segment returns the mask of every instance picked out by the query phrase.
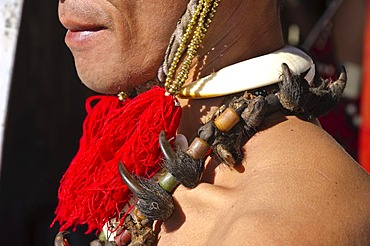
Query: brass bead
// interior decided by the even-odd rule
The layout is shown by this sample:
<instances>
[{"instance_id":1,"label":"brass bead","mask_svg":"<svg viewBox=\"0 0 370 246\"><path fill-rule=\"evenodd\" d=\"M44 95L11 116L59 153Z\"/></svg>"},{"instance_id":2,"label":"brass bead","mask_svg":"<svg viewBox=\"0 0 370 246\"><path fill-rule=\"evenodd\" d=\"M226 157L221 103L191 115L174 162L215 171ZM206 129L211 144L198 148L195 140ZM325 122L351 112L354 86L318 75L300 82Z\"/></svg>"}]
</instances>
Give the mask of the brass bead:
<instances>
[{"instance_id":1,"label":"brass bead","mask_svg":"<svg viewBox=\"0 0 370 246\"><path fill-rule=\"evenodd\" d=\"M171 66L168 72L169 73L174 73L175 72L175 68Z\"/></svg>"},{"instance_id":2,"label":"brass bead","mask_svg":"<svg viewBox=\"0 0 370 246\"><path fill-rule=\"evenodd\" d=\"M174 62L178 63L180 59L179 58L175 56L173 59Z\"/></svg>"},{"instance_id":3,"label":"brass bead","mask_svg":"<svg viewBox=\"0 0 370 246\"><path fill-rule=\"evenodd\" d=\"M179 48L183 50L184 48L185 50L185 44L181 42L179 45ZM180 57L181 56L179 52L178 51L175 55L176 58L176 56Z\"/></svg>"},{"instance_id":4,"label":"brass bead","mask_svg":"<svg viewBox=\"0 0 370 246\"><path fill-rule=\"evenodd\" d=\"M124 101L125 99L129 97L129 95L125 92L121 92L117 94L117 96L120 101Z\"/></svg>"},{"instance_id":5,"label":"brass bead","mask_svg":"<svg viewBox=\"0 0 370 246\"><path fill-rule=\"evenodd\" d=\"M223 113L214 120L214 122L216 126L219 130L223 132L227 132L229 131L239 122L240 118L238 114L231 108L227 108Z\"/></svg>"},{"instance_id":6,"label":"brass bead","mask_svg":"<svg viewBox=\"0 0 370 246\"><path fill-rule=\"evenodd\" d=\"M184 75L184 71L180 71L178 75L178 77L183 77Z\"/></svg>"},{"instance_id":7,"label":"brass bead","mask_svg":"<svg viewBox=\"0 0 370 246\"><path fill-rule=\"evenodd\" d=\"M190 59L186 59L184 62L183 67L188 66L192 65L191 64L191 60Z\"/></svg>"},{"instance_id":8,"label":"brass bead","mask_svg":"<svg viewBox=\"0 0 370 246\"><path fill-rule=\"evenodd\" d=\"M190 65L188 64L183 64L183 68L187 70L191 69L190 68Z\"/></svg>"}]
</instances>

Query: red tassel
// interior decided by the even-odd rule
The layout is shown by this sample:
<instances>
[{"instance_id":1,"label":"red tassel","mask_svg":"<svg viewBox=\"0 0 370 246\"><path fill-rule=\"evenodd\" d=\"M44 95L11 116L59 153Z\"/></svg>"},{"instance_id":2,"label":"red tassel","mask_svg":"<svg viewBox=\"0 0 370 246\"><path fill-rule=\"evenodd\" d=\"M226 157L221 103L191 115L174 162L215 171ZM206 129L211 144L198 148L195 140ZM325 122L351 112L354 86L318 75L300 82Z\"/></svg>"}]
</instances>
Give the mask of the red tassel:
<instances>
[{"instance_id":1,"label":"red tassel","mask_svg":"<svg viewBox=\"0 0 370 246\"><path fill-rule=\"evenodd\" d=\"M83 135L80 141L80 148L61 181L58 195L59 203L55 213L56 217L51 226L58 220L61 225L61 232L72 226L74 231L77 225L87 224L88 228L87 233L97 230L101 230L104 224L110 219L117 216L130 199L130 192L118 173L118 164L121 160L130 172L143 177L152 177L160 168L161 153L159 148L158 137L161 130L165 130L168 138L175 137L181 115L181 107L175 105L175 98L171 96L166 96L164 88L154 87L149 91L144 93L131 100L129 99L122 103L117 97L109 96L97 96L89 98L86 103L87 117L84 123ZM92 101L99 101L95 106L91 107Z\"/></svg>"}]
</instances>

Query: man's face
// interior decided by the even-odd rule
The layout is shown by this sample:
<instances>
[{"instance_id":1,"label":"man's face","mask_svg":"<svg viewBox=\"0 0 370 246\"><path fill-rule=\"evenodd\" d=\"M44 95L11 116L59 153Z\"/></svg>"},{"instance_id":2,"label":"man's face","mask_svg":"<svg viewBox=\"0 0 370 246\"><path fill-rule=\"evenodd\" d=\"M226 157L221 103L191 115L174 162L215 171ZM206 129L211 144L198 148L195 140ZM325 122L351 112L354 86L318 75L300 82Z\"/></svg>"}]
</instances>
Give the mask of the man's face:
<instances>
[{"instance_id":1,"label":"man's face","mask_svg":"<svg viewBox=\"0 0 370 246\"><path fill-rule=\"evenodd\" d=\"M185 10L188 0L63 0L59 0L59 18L61 22L68 30L65 40L73 55L79 77L88 87L98 92L114 94L120 91L125 91L156 76L157 70L162 62L167 45L178 20Z\"/></svg>"}]
</instances>

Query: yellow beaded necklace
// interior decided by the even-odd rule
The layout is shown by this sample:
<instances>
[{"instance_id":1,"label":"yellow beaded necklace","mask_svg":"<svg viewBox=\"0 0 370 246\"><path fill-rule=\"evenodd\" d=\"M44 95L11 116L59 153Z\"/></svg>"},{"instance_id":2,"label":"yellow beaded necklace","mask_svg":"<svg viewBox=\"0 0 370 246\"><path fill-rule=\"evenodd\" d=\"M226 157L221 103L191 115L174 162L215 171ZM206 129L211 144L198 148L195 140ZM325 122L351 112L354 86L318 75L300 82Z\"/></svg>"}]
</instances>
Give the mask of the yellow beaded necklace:
<instances>
[{"instance_id":1,"label":"yellow beaded necklace","mask_svg":"<svg viewBox=\"0 0 370 246\"><path fill-rule=\"evenodd\" d=\"M174 57L168 72L165 84L166 91L173 95L177 95L188 77L189 72L191 64L195 56L197 51L201 44L203 40L216 11L218 5L221 0L200 0L197 7L195 12L188 24L185 33L182 38L179 46L177 49ZM177 68L181 58L184 53L186 49L186 57L181 66L180 72L176 73ZM191 36L191 40L188 45L188 43ZM195 26L197 22L197 26Z\"/></svg>"}]
</instances>

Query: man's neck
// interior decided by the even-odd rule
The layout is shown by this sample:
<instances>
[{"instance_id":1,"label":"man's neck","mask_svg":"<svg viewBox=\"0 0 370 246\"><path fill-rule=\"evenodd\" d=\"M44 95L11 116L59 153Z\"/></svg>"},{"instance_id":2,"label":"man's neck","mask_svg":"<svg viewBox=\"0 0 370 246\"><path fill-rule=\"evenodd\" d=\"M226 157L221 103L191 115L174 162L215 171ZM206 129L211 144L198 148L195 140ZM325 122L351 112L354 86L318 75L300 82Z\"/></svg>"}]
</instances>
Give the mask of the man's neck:
<instances>
[{"instance_id":1,"label":"man's neck","mask_svg":"<svg viewBox=\"0 0 370 246\"><path fill-rule=\"evenodd\" d=\"M283 47L284 43L280 24L279 7L272 4L271 1L263 0L258 1L232 0L230 1L222 1L212 22L202 45L202 48L198 50L198 57L194 64L193 75L196 77L190 77L192 81L199 77L204 77L215 71L238 62L269 53ZM264 16L270 16L266 19Z\"/></svg>"},{"instance_id":2,"label":"man's neck","mask_svg":"<svg viewBox=\"0 0 370 246\"><path fill-rule=\"evenodd\" d=\"M193 61L186 84L208 75L223 68L239 62L275 51L283 47L284 43L279 18L279 7L267 0L255 1L231 0L221 2L213 20L197 55ZM181 123L180 122L179 132L184 133L190 142L195 137L198 129L207 117L209 117L215 109L221 105L224 99L222 96L217 98L196 100L179 100L184 110ZM266 19L264 16L270 16Z\"/></svg>"}]
</instances>

